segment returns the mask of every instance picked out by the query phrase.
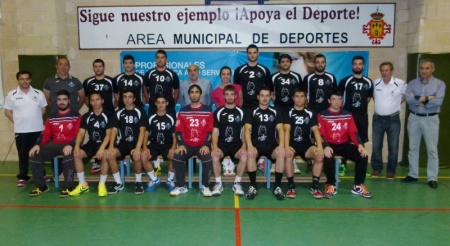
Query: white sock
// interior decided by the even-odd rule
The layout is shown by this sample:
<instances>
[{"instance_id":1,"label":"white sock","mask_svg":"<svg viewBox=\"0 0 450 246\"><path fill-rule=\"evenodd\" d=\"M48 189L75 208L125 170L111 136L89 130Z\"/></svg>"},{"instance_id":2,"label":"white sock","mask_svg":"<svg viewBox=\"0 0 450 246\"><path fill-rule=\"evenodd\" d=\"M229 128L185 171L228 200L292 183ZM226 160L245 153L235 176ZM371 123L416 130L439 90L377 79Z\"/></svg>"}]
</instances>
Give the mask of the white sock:
<instances>
[{"instance_id":1,"label":"white sock","mask_svg":"<svg viewBox=\"0 0 450 246\"><path fill-rule=\"evenodd\" d=\"M150 171L152 172L148 172L148 174L151 180L154 181L157 179L157 178L154 171Z\"/></svg>"},{"instance_id":2,"label":"white sock","mask_svg":"<svg viewBox=\"0 0 450 246\"><path fill-rule=\"evenodd\" d=\"M220 177L215 177L215 182L217 183L221 183L221 177L219 176Z\"/></svg>"},{"instance_id":3,"label":"white sock","mask_svg":"<svg viewBox=\"0 0 450 246\"><path fill-rule=\"evenodd\" d=\"M154 167L160 167L160 159L156 159L153 163L154 163Z\"/></svg>"},{"instance_id":4,"label":"white sock","mask_svg":"<svg viewBox=\"0 0 450 246\"><path fill-rule=\"evenodd\" d=\"M175 173L174 172L170 172L169 170L168 174L168 178L169 180L173 180L174 178Z\"/></svg>"},{"instance_id":5,"label":"white sock","mask_svg":"<svg viewBox=\"0 0 450 246\"><path fill-rule=\"evenodd\" d=\"M106 180L108 176L109 175L100 175L100 180L99 184L105 184Z\"/></svg>"},{"instance_id":6,"label":"white sock","mask_svg":"<svg viewBox=\"0 0 450 246\"><path fill-rule=\"evenodd\" d=\"M237 183L241 182L241 177L235 176L235 181L233 182Z\"/></svg>"},{"instance_id":7,"label":"white sock","mask_svg":"<svg viewBox=\"0 0 450 246\"><path fill-rule=\"evenodd\" d=\"M121 173L117 172L113 174L114 179L116 183L121 184L122 183L121 179L120 174Z\"/></svg>"},{"instance_id":8,"label":"white sock","mask_svg":"<svg viewBox=\"0 0 450 246\"><path fill-rule=\"evenodd\" d=\"M81 173L77 173L78 181L79 179L79 184L85 185L86 182L85 177L85 173L83 172L79 172Z\"/></svg>"},{"instance_id":9,"label":"white sock","mask_svg":"<svg viewBox=\"0 0 450 246\"><path fill-rule=\"evenodd\" d=\"M137 182L142 182L142 173L138 173L140 174L135 174L136 183Z\"/></svg>"}]
</instances>

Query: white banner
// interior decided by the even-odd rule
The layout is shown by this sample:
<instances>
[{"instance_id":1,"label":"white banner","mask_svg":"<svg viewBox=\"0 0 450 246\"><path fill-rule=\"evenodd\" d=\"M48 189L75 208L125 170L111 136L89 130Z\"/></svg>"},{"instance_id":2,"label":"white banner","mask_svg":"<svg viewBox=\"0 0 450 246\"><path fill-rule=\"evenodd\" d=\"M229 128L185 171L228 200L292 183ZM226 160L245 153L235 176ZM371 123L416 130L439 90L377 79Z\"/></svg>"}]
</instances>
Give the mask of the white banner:
<instances>
[{"instance_id":1,"label":"white banner","mask_svg":"<svg viewBox=\"0 0 450 246\"><path fill-rule=\"evenodd\" d=\"M154 48L241 48L253 43L261 47L394 47L395 3L388 4L323 4L301 5L277 5L189 6L130 6L92 7L82 6L78 7L79 49L131 49Z\"/></svg>"}]
</instances>

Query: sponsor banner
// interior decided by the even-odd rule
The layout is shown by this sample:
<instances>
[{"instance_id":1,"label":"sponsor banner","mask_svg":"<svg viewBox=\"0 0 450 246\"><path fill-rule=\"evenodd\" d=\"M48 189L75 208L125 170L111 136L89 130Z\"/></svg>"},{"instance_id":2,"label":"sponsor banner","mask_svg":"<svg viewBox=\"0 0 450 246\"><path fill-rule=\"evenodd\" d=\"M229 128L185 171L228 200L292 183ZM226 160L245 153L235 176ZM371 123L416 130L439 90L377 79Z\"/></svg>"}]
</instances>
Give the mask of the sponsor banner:
<instances>
[{"instance_id":1,"label":"sponsor banner","mask_svg":"<svg viewBox=\"0 0 450 246\"><path fill-rule=\"evenodd\" d=\"M222 66L229 66L233 71L239 66L247 62L247 56L245 51L167 51L168 62L167 67L175 71L178 75L181 83L188 78L188 74L187 70L190 65L195 64L200 68L199 76L211 81L213 89L219 86L221 82L219 73ZM327 62L326 71L334 74L338 81L352 73L352 58L355 56L362 56L365 61L365 69L362 74L368 77L369 57L369 52L365 51L346 51L342 52L321 52L326 56ZM132 55L135 59L135 71L143 75L149 70L156 66L155 59L156 51L122 51L120 54L120 61L122 61L123 57L128 54ZM313 59L319 52L292 52L288 53L293 59L291 70L300 73L302 78L308 74L314 72L314 68ZM266 66L273 73L279 71L278 62L278 58L281 53L277 52L259 52L258 62ZM124 72L123 67L121 64L121 71Z\"/></svg>"},{"instance_id":2,"label":"sponsor banner","mask_svg":"<svg viewBox=\"0 0 450 246\"><path fill-rule=\"evenodd\" d=\"M243 48L252 43L262 47L394 47L395 13L395 3L365 4L354 4L321 4L299 5L222 5L214 6L210 5L200 6L122 6L96 7L78 6L79 49L117 49L170 48L178 49L195 48Z\"/></svg>"}]
</instances>

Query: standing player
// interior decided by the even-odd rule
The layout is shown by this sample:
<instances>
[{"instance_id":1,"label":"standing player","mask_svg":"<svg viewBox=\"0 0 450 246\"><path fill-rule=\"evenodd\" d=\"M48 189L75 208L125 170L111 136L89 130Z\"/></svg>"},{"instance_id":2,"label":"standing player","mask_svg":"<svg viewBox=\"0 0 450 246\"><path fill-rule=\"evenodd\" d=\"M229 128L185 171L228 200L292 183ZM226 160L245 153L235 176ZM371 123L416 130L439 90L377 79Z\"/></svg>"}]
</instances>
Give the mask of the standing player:
<instances>
[{"instance_id":1,"label":"standing player","mask_svg":"<svg viewBox=\"0 0 450 246\"><path fill-rule=\"evenodd\" d=\"M168 177L166 183L171 192L175 187L174 179L175 173L173 168L172 157L176 148L175 127L176 117L172 114L167 112L168 103L166 99L163 95L157 95L155 105L156 103L157 112L148 118L147 126L147 132L145 135L143 149L141 157L145 167L147 165L151 165L150 161L153 161L157 159L158 155L162 155L164 158L169 160L168 173Z\"/></svg>"},{"instance_id":2,"label":"standing player","mask_svg":"<svg viewBox=\"0 0 450 246\"><path fill-rule=\"evenodd\" d=\"M89 99L92 110L83 115L79 131L77 135L75 146L73 151L75 168L79 182L78 186L68 194L71 196L77 196L89 190L88 182L86 182L84 170L83 159L90 159L94 156L106 165L107 159L107 149L111 136L112 127L114 123L114 116L103 110L103 98L99 92L94 92L89 95ZM103 194L107 193L105 185L99 185L98 190L99 196L106 196ZM89 134L89 140L86 144L82 145L86 132Z\"/></svg>"},{"instance_id":3,"label":"standing player","mask_svg":"<svg viewBox=\"0 0 450 246\"><path fill-rule=\"evenodd\" d=\"M174 71L166 67L167 59L167 55L166 51L162 50L158 50L156 54L156 67L148 71L144 76L145 80L145 87L148 92L149 100L148 98L149 106L149 115L156 114L157 109L155 104L157 95L163 95L166 99L168 103L167 110L169 112L175 114L175 105L179 98L179 93L180 83L178 75Z\"/></svg>"},{"instance_id":4,"label":"standing player","mask_svg":"<svg viewBox=\"0 0 450 246\"><path fill-rule=\"evenodd\" d=\"M272 73L270 86L272 93L272 99L276 107L281 111L282 115L285 115L285 112L289 110L294 105L293 98L293 93L295 89L299 87L302 80L301 75L295 72L291 71L292 59L290 55L286 54L280 55L278 60L280 68L280 71L273 74ZM294 171L294 173L301 173L297 166L294 160L292 160ZM273 164L271 172L275 172Z\"/></svg>"},{"instance_id":5,"label":"standing player","mask_svg":"<svg viewBox=\"0 0 450 246\"><path fill-rule=\"evenodd\" d=\"M18 87L8 93L5 102L5 107L4 114L14 125L15 140L19 159L19 169L17 187L23 187L30 178L28 175L29 159L29 152L33 145L36 142L44 128L42 115L45 115L47 103L44 95L42 91L36 89L31 86L31 72L23 70L16 73L16 78L18 83Z\"/></svg>"},{"instance_id":6,"label":"standing player","mask_svg":"<svg viewBox=\"0 0 450 246\"><path fill-rule=\"evenodd\" d=\"M321 112L329 107L328 99L333 91L337 88L337 83L336 79L334 75L325 71L326 67L326 58L323 54L319 54L314 57L314 72L309 74L305 77L303 81L303 85L306 89L308 94L308 108L311 109L317 113ZM306 172L311 174L312 170L312 161L307 161L307 168Z\"/></svg>"},{"instance_id":7,"label":"standing player","mask_svg":"<svg viewBox=\"0 0 450 246\"><path fill-rule=\"evenodd\" d=\"M87 95L95 91L101 93L104 99L104 103L103 107L105 111L109 111L113 112L117 105L117 101L114 101L113 87L113 83L114 79L104 74L105 66L105 62L101 59L96 59L93 63L93 70L95 75L91 77L86 79L83 83L83 87L86 94ZM95 160L92 166L91 173L95 174L96 173L100 172L100 165L98 164L98 160ZM88 99L86 97L86 105L90 108Z\"/></svg>"},{"instance_id":8,"label":"standing player","mask_svg":"<svg viewBox=\"0 0 450 246\"><path fill-rule=\"evenodd\" d=\"M36 188L29 193L30 197L38 196L49 190L44 177L44 162L52 160L55 156L62 155L64 156L62 161L64 178L65 180L65 187L61 190L60 197L63 198L68 196L69 191L73 189L73 179L74 163L72 152L73 147L78 131L80 124L81 116L69 108L70 100L70 96L69 92L65 90L57 91L57 100L58 112L51 114L45 123L45 128L42 133L35 146L29 151L30 161L30 166L32 170Z\"/></svg>"},{"instance_id":9,"label":"standing player","mask_svg":"<svg viewBox=\"0 0 450 246\"><path fill-rule=\"evenodd\" d=\"M259 105L245 112L244 124L245 140L247 145L248 157L248 165L247 167L251 185L246 195L247 199L252 199L257 195L256 178L256 160L262 156L269 158L276 163L275 178L275 183L273 193L279 200L283 200L285 197L280 187L284 169L284 138L282 117L279 110L269 105L270 97L270 90L267 88L261 88L257 96L259 101Z\"/></svg>"},{"instance_id":10,"label":"standing player","mask_svg":"<svg viewBox=\"0 0 450 246\"><path fill-rule=\"evenodd\" d=\"M368 114L367 110L369 102L373 96L374 87L372 81L368 78L362 75L364 68L364 58L361 56L354 56L352 60L352 66L353 74L341 80L338 86L339 90L343 92L345 97L344 109L350 112L353 116L360 136L363 144L368 142ZM344 176L346 171L346 161L343 159L340 171L340 176ZM366 176L370 176L369 172Z\"/></svg>"},{"instance_id":11,"label":"standing player","mask_svg":"<svg viewBox=\"0 0 450 246\"><path fill-rule=\"evenodd\" d=\"M293 159L296 155L300 155L303 160L309 160L314 159L314 165L312 179L311 193L313 197L319 199L323 197L322 192L318 189L319 181L323 166L323 158L324 154L322 144L322 138L321 138L317 122L317 116L315 112L307 109L307 102L306 91L297 87L293 93L294 106L286 112L284 119L284 128L286 155L286 163L291 163ZM289 198L294 198L296 195L293 170L292 165L286 165L286 174L288 181L288 191L286 195ZM312 143L315 138L316 146Z\"/></svg>"},{"instance_id":12,"label":"standing player","mask_svg":"<svg viewBox=\"0 0 450 246\"><path fill-rule=\"evenodd\" d=\"M235 87L228 85L224 89L224 97L226 102L225 106L216 110L214 114L214 128L212 138L212 149L213 169L216 183L213 189L212 194L213 196L220 195L223 190L220 173L220 160L227 156L234 160L239 159L237 173L233 187L235 194L240 196L244 194L241 184L241 179L245 169L247 161L247 156L245 144L242 140L243 126L243 119L244 115L242 109L236 106L235 101L237 96Z\"/></svg>"},{"instance_id":13,"label":"standing player","mask_svg":"<svg viewBox=\"0 0 450 246\"><path fill-rule=\"evenodd\" d=\"M212 166L212 161L210 153L211 140L211 136L213 129L213 113L210 107L203 105L200 101L202 91L200 86L196 85L192 85L189 89L190 104L182 108L179 113L176 124L176 137L178 145L173 156L173 164L175 169L176 181L177 187L169 193L170 195L175 196L188 192L188 190L185 185L185 171L186 167L185 162L191 157L195 155L200 159L203 166L202 181L202 187L201 189L203 196L208 197L212 195L209 186L209 179Z\"/></svg>"},{"instance_id":14,"label":"standing player","mask_svg":"<svg viewBox=\"0 0 450 246\"><path fill-rule=\"evenodd\" d=\"M260 89L268 86L270 82L270 72L268 68L257 62L259 54L258 48L255 44L251 44L246 48L247 54L248 62L242 65L235 69L234 74L234 83L242 86L243 100L242 108L246 109L258 106L258 102L257 95Z\"/></svg>"},{"instance_id":15,"label":"standing player","mask_svg":"<svg viewBox=\"0 0 450 246\"><path fill-rule=\"evenodd\" d=\"M125 89L129 89L133 90L136 96L136 100L135 105L138 107L142 107L145 103L146 98L148 98L146 89L144 91L144 79L142 75L135 72L135 58L131 55L128 54L123 57L123 63L124 73L117 75L114 79L113 89L115 101L118 102L118 107L123 109L124 105L122 99L120 95Z\"/></svg>"},{"instance_id":16,"label":"standing player","mask_svg":"<svg viewBox=\"0 0 450 246\"><path fill-rule=\"evenodd\" d=\"M124 189L119 172L117 158L123 158L127 155L131 155L134 163L136 178L136 185L135 194L141 194L144 192L142 184L140 179L142 167L141 158L141 149L145 133L145 124L146 114L142 108L138 108L134 105L136 98L133 90L125 89L122 93L122 97L125 107L115 112L115 122L111 134L111 139L109 143L109 146L106 165L102 165L99 186L104 186L107 178L109 169L111 169L115 182L106 192L98 195L103 196L114 194ZM153 170L150 168L145 168L148 172L153 181L149 183L158 181L155 176ZM116 136L120 140L116 144Z\"/></svg>"},{"instance_id":17,"label":"standing player","mask_svg":"<svg viewBox=\"0 0 450 246\"><path fill-rule=\"evenodd\" d=\"M372 198L372 194L368 191L364 185L366 175L368 159L366 150L359 136L352 114L344 109L342 109L342 93L339 91L333 91L329 100L330 107L318 114L318 119L320 132L324 140L323 144L324 148L324 166L327 179L324 196L326 198L330 198L337 193L334 164L335 160L334 155L340 155L355 162L355 171L354 184L351 193L367 198Z\"/></svg>"}]
</instances>

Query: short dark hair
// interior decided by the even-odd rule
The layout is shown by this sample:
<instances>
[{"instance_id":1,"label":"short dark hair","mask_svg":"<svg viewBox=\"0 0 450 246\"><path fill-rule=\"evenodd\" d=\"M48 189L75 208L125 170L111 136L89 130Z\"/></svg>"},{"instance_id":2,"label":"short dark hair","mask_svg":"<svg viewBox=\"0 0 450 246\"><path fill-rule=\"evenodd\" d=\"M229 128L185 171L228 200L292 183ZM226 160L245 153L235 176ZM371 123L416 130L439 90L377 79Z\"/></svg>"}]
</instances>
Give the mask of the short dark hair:
<instances>
[{"instance_id":1,"label":"short dark hair","mask_svg":"<svg viewBox=\"0 0 450 246\"><path fill-rule=\"evenodd\" d=\"M223 93L224 95L226 91L231 91L235 93L236 93L236 91L235 87L229 84L230 85L226 85L224 88Z\"/></svg>"},{"instance_id":2,"label":"short dark hair","mask_svg":"<svg viewBox=\"0 0 450 246\"><path fill-rule=\"evenodd\" d=\"M103 60L101 59L96 59L93 61L93 65L96 63L101 63L104 67L105 65L105 64Z\"/></svg>"},{"instance_id":3,"label":"short dark hair","mask_svg":"<svg viewBox=\"0 0 450 246\"><path fill-rule=\"evenodd\" d=\"M380 71L382 67L387 65L388 66L389 66L391 70L394 70L394 67L392 63L390 62L382 62L379 67Z\"/></svg>"},{"instance_id":4,"label":"short dark hair","mask_svg":"<svg viewBox=\"0 0 450 246\"><path fill-rule=\"evenodd\" d=\"M200 94L202 94L202 90L200 86L196 84L192 85L191 85L188 90L188 94L190 94L190 93L193 88L197 88L200 92Z\"/></svg>"},{"instance_id":5,"label":"short dark hair","mask_svg":"<svg viewBox=\"0 0 450 246\"><path fill-rule=\"evenodd\" d=\"M342 97L343 95L343 94L342 90L338 89L334 89L334 91L333 89L329 97L331 100L331 98L333 95Z\"/></svg>"},{"instance_id":6,"label":"short dark hair","mask_svg":"<svg viewBox=\"0 0 450 246\"><path fill-rule=\"evenodd\" d=\"M230 75L232 71L230 67L226 66L223 66L220 70L219 76L220 75L221 75L223 70L227 69L230 70Z\"/></svg>"},{"instance_id":7,"label":"short dark hair","mask_svg":"<svg viewBox=\"0 0 450 246\"><path fill-rule=\"evenodd\" d=\"M58 56L56 62L56 66L60 60L67 60L67 61L69 64L70 66L70 62L69 59L65 56Z\"/></svg>"},{"instance_id":8,"label":"short dark hair","mask_svg":"<svg viewBox=\"0 0 450 246\"><path fill-rule=\"evenodd\" d=\"M163 98L166 102L167 100L165 96L161 94L157 94L155 98L155 103L159 98Z\"/></svg>"},{"instance_id":9,"label":"short dark hair","mask_svg":"<svg viewBox=\"0 0 450 246\"><path fill-rule=\"evenodd\" d=\"M134 90L130 88L126 88L121 92L121 96L123 96L123 94L128 93L132 93L134 98L136 98L136 94L135 90Z\"/></svg>"},{"instance_id":10,"label":"short dark hair","mask_svg":"<svg viewBox=\"0 0 450 246\"><path fill-rule=\"evenodd\" d=\"M167 54L165 50L160 49L160 50L157 51L155 55L155 58L158 54L162 54L166 57L164 58L167 58Z\"/></svg>"},{"instance_id":11,"label":"short dark hair","mask_svg":"<svg viewBox=\"0 0 450 246\"><path fill-rule=\"evenodd\" d=\"M135 63L135 60L133 56L129 54L128 54L124 56L122 61L124 62L126 60L132 60L133 63Z\"/></svg>"},{"instance_id":12,"label":"short dark hair","mask_svg":"<svg viewBox=\"0 0 450 246\"><path fill-rule=\"evenodd\" d=\"M314 57L314 62L315 62L317 58L324 58L326 62L326 58L323 54L319 54Z\"/></svg>"},{"instance_id":13,"label":"short dark hair","mask_svg":"<svg viewBox=\"0 0 450 246\"><path fill-rule=\"evenodd\" d=\"M24 70L20 70L20 71L16 73L16 79L18 80L20 76L21 75L28 74L28 75L31 80L32 75L30 71Z\"/></svg>"},{"instance_id":14,"label":"short dark hair","mask_svg":"<svg viewBox=\"0 0 450 246\"><path fill-rule=\"evenodd\" d=\"M247 54L248 52L248 50L252 48L254 48L258 51L256 52L259 52L259 48L254 44L250 44L246 49Z\"/></svg>"},{"instance_id":15,"label":"short dark hair","mask_svg":"<svg viewBox=\"0 0 450 246\"><path fill-rule=\"evenodd\" d=\"M70 98L70 94L67 90L63 89L62 89L58 91L56 95L57 97L61 95L64 95L68 97L69 100Z\"/></svg>"},{"instance_id":16,"label":"short dark hair","mask_svg":"<svg viewBox=\"0 0 450 246\"><path fill-rule=\"evenodd\" d=\"M293 92L293 96L295 93L304 93L306 97L307 93L307 92L305 88L299 87L295 87Z\"/></svg>"},{"instance_id":17,"label":"short dark hair","mask_svg":"<svg viewBox=\"0 0 450 246\"><path fill-rule=\"evenodd\" d=\"M101 95L103 94L99 92L101 91L93 91L91 92L90 92L88 96L89 100L90 100L92 95L98 95L102 98L100 99L104 99L103 95Z\"/></svg>"},{"instance_id":18,"label":"short dark hair","mask_svg":"<svg viewBox=\"0 0 450 246\"><path fill-rule=\"evenodd\" d=\"M289 60L292 64L292 57L290 55L286 54L281 54L278 59L278 63L280 64L282 59L285 58L289 59Z\"/></svg>"},{"instance_id":19,"label":"short dark hair","mask_svg":"<svg viewBox=\"0 0 450 246\"><path fill-rule=\"evenodd\" d=\"M260 88L258 92L258 94L259 96L260 92L264 90L265 91L269 91L270 93L270 89L269 88L264 86L265 87Z\"/></svg>"},{"instance_id":20,"label":"short dark hair","mask_svg":"<svg viewBox=\"0 0 450 246\"><path fill-rule=\"evenodd\" d=\"M354 56L352 60L352 65L354 61L357 60L362 60L364 65L365 62L364 57L357 55L359 56Z\"/></svg>"}]
</instances>

